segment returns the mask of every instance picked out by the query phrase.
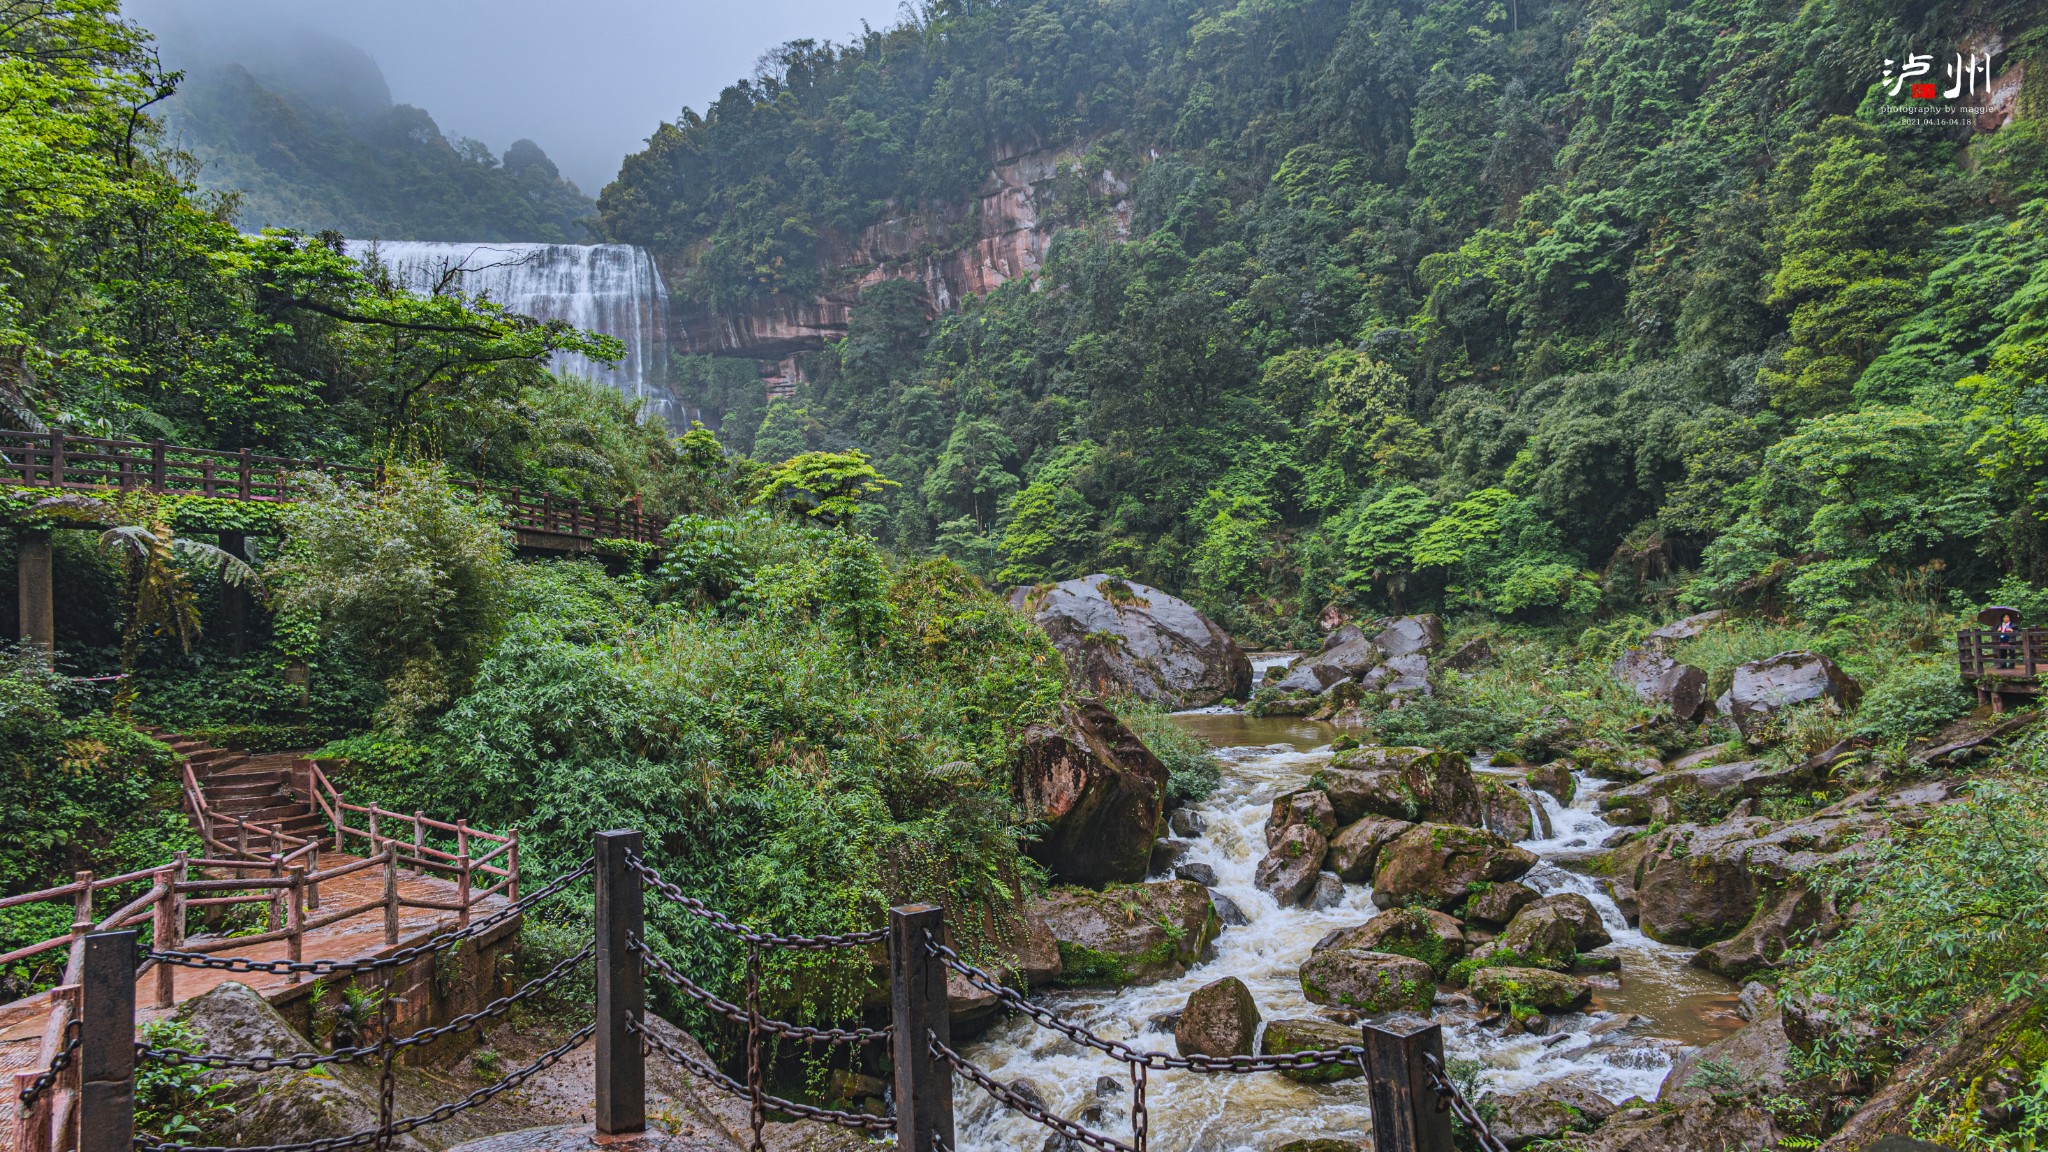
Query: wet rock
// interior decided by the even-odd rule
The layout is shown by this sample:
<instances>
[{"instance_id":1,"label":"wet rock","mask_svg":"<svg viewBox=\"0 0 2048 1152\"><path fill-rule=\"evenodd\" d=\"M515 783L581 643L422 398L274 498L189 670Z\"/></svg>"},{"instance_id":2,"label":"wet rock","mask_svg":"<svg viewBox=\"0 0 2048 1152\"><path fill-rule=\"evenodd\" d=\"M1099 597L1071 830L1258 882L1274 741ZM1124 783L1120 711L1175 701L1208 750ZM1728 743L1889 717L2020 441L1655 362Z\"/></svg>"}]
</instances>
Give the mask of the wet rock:
<instances>
[{"instance_id":1,"label":"wet rock","mask_svg":"<svg viewBox=\"0 0 2048 1152\"><path fill-rule=\"evenodd\" d=\"M1274 800L1265 831L1266 844L1270 848L1275 847L1286 830L1294 825L1308 825L1326 838L1334 835L1337 829L1337 820L1328 794L1318 789L1304 789L1284 794Z\"/></svg>"},{"instance_id":2,"label":"wet rock","mask_svg":"<svg viewBox=\"0 0 2048 1152\"><path fill-rule=\"evenodd\" d=\"M1491 948L1513 952L1528 964L1562 971L1570 968L1576 959L1575 924L1558 908L1544 906L1539 902L1519 912Z\"/></svg>"},{"instance_id":3,"label":"wet rock","mask_svg":"<svg viewBox=\"0 0 2048 1152\"><path fill-rule=\"evenodd\" d=\"M1060 983L1102 985L1145 984L1180 976L1220 930L1220 922L1202 885L1175 880L1144 884L1120 885L1098 892L1075 889L1055 889L1030 904L1028 915L1046 925L1056 940L1062 964Z\"/></svg>"},{"instance_id":4,"label":"wet rock","mask_svg":"<svg viewBox=\"0 0 2048 1152\"><path fill-rule=\"evenodd\" d=\"M1643 824L1655 820L1707 819L1727 814L1741 800L1758 798L1768 793L1803 792L1818 783L1819 771L1805 764L1782 766L1763 761L1749 760L1691 768L1684 771L1670 770L1600 797L1599 809L1610 822L1620 824Z\"/></svg>"},{"instance_id":5,"label":"wet rock","mask_svg":"<svg viewBox=\"0 0 2048 1152\"><path fill-rule=\"evenodd\" d=\"M1392 696L1431 695L1432 689L1429 679L1430 666L1427 656L1419 652L1389 657L1357 679L1357 683L1366 690Z\"/></svg>"},{"instance_id":6,"label":"wet rock","mask_svg":"<svg viewBox=\"0 0 2048 1152\"><path fill-rule=\"evenodd\" d=\"M1448 669L1458 671L1469 671L1492 664L1496 654L1487 638L1481 637L1465 643L1443 661L1443 666Z\"/></svg>"},{"instance_id":7,"label":"wet rock","mask_svg":"<svg viewBox=\"0 0 2048 1152\"><path fill-rule=\"evenodd\" d=\"M1560 805L1570 806L1576 794L1576 779L1569 761L1558 760L1530 769L1525 777L1528 786L1535 790L1547 793L1557 800Z\"/></svg>"},{"instance_id":8,"label":"wet rock","mask_svg":"<svg viewBox=\"0 0 2048 1152\"><path fill-rule=\"evenodd\" d=\"M1341 683L1353 680L1378 664L1383 657L1380 651L1356 625L1345 624L1330 634L1319 652L1297 660L1275 686L1282 692L1318 695Z\"/></svg>"},{"instance_id":9,"label":"wet rock","mask_svg":"<svg viewBox=\"0 0 2048 1152\"><path fill-rule=\"evenodd\" d=\"M1477 884L1517 879L1538 862L1534 854L1482 829L1429 823L1417 825L1383 848L1373 883L1375 904L1386 909L1413 903L1441 909L1462 906Z\"/></svg>"},{"instance_id":10,"label":"wet rock","mask_svg":"<svg viewBox=\"0 0 2048 1152\"><path fill-rule=\"evenodd\" d=\"M1190 839L1197 839L1207 831L1206 820L1200 813L1192 809L1183 807L1176 809L1168 816L1168 828L1174 836Z\"/></svg>"},{"instance_id":11,"label":"wet rock","mask_svg":"<svg viewBox=\"0 0 2048 1152\"><path fill-rule=\"evenodd\" d=\"M1818 927L1818 939L1826 939L1839 930L1840 919L1833 902L1801 881L1794 881L1768 896L1746 925L1733 937L1704 947L1692 958L1692 964L1732 980L1742 980L1756 973L1784 966L1786 954Z\"/></svg>"},{"instance_id":12,"label":"wet rock","mask_svg":"<svg viewBox=\"0 0 2048 1152\"><path fill-rule=\"evenodd\" d=\"M1518 1149L1540 1140L1554 1140L1575 1132L1589 1132L1608 1120L1617 1110L1616 1104L1603 1095L1589 1078L1577 1074L1542 1083L1522 1092L1490 1095L1493 1119L1490 1124L1493 1134L1511 1149Z\"/></svg>"},{"instance_id":13,"label":"wet rock","mask_svg":"<svg viewBox=\"0 0 2048 1152\"><path fill-rule=\"evenodd\" d=\"M1333 873L1325 871L1318 874L1313 888L1304 901L1305 908L1311 912L1327 910L1341 905L1345 897L1345 887L1343 881Z\"/></svg>"},{"instance_id":14,"label":"wet rock","mask_svg":"<svg viewBox=\"0 0 2048 1152\"><path fill-rule=\"evenodd\" d=\"M1250 922L1247 916L1237 904L1226 895L1211 890L1209 895L1213 909L1222 926L1239 927L1247 926Z\"/></svg>"},{"instance_id":15,"label":"wet rock","mask_svg":"<svg viewBox=\"0 0 2048 1152\"><path fill-rule=\"evenodd\" d=\"M1481 826L1511 841L1523 841L1535 838L1537 827L1528 795L1514 786L1497 779L1490 778L1479 782L1481 801Z\"/></svg>"},{"instance_id":16,"label":"wet rock","mask_svg":"<svg viewBox=\"0 0 2048 1152\"><path fill-rule=\"evenodd\" d=\"M1309 1138L1287 1142L1276 1147L1272 1152L1365 1152L1366 1146L1353 1141L1325 1138Z\"/></svg>"},{"instance_id":17,"label":"wet rock","mask_svg":"<svg viewBox=\"0 0 2048 1152\"><path fill-rule=\"evenodd\" d=\"M1478 785L1464 757L1429 748L1368 746L1338 754L1313 782L1329 795L1338 822L1349 823L1370 815L1476 826L1481 816Z\"/></svg>"},{"instance_id":18,"label":"wet rock","mask_svg":"<svg viewBox=\"0 0 2048 1152\"><path fill-rule=\"evenodd\" d=\"M1513 920L1516 914L1539 897L1534 890L1518 882L1510 881L1489 885L1470 899L1464 910L1465 917L1469 920L1503 927Z\"/></svg>"},{"instance_id":19,"label":"wet rock","mask_svg":"<svg viewBox=\"0 0 2048 1152\"><path fill-rule=\"evenodd\" d=\"M1579 1152L1748 1152L1753 1149L1778 1148L1786 1133L1777 1128L1769 1113L1748 1099L1710 1099L1671 1111L1643 1108L1621 1110L1603 1126L1587 1136L1574 1138Z\"/></svg>"},{"instance_id":20,"label":"wet rock","mask_svg":"<svg viewBox=\"0 0 2048 1152\"><path fill-rule=\"evenodd\" d=\"M1312 826L1299 824L1288 827L1270 853L1260 861L1255 873L1255 885L1272 896L1283 907L1297 905L1312 892L1327 852L1327 841Z\"/></svg>"},{"instance_id":21,"label":"wet rock","mask_svg":"<svg viewBox=\"0 0 2048 1152\"><path fill-rule=\"evenodd\" d=\"M1249 988L1237 977L1226 977L1201 987L1189 995L1174 1032L1176 1050L1183 1056L1196 1054L1217 1057L1252 1054L1261 1018Z\"/></svg>"},{"instance_id":22,"label":"wet rock","mask_svg":"<svg viewBox=\"0 0 2048 1152\"><path fill-rule=\"evenodd\" d=\"M1887 1079L1824 1147L1829 1152L1864 1152L1912 1145L1893 1144L1883 1138L1904 1136L1925 1120L1928 1099L1954 1108L1963 1103L1964 1090L1975 1096L1980 1108L1995 1101L1998 1112L2018 1111L2010 1098L2029 1086L2019 1082L2040 1061L2041 1007L2035 996L2009 1001L2000 988L1956 1014L1898 1062Z\"/></svg>"},{"instance_id":23,"label":"wet rock","mask_svg":"<svg viewBox=\"0 0 2048 1152\"><path fill-rule=\"evenodd\" d=\"M1824 698L1845 709L1853 708L1862 696L1861 686L1826 657L1812 652L1790 651L1736 667L1724 710L1747 737L1760 721L1787 707Z\"/></svg>"},{"instance_id":24,"label":"wet rock","mask_svg":"<svg viewBox=\"0 0 2048 1152\"><path fill-rule=\"evenodd\" d=\"M1726 610L1712 610L1689 616L1660 628L1651 633L1648 639L1653 646L1662 646L1697 637L1714 625L1728 619L1731 614Z\"/></svg>"},{"instance_id":25,"label":"wet rock","mask_svg":"<svg viewBox=\"0 0 2048 1152\"><path fill-rule=\"evenodd\" d=\"M1572 924L1574 932L1574 945L1582 953L1611 943L1611 938L1597 909L1588 898L1577 893L1565 892L1544 897L1533 903L1532 908L1558 914Z\"/></svg>"},{"instance_id":26,"label":"wet rock","mask_svg":"<svg viewBox=\"0 0 2048 1152\"><path fill-rule=\"evenodd\" d=\"M1127 1090L1124 1082L1114 1077L1106 1076L1100 1076L1096 1081L1094 1093L1099 1098L1111 1098L1120 1097Z\"/></svg>"},{"instance_id":27,"label":"wet rock","mask_svg":"<svg viewBox=\"0 0 2048 1152\"><path fill-rule=\"evenodd\" d=\"M1331 842L1325 864L1346 883L1369 883L1383 847L1413 827L1408 821L1382 816L1366 816L1342 828Z\"/></svg>"},{"instance_id":28,"label":"wet rock","mask_svg":"<svg viewBox=\"0 0 2048 1152\"><path fill-rule=\"evenodd\" d=\"M1193 847L1191 842L1166 838L1160 838L1155 840L1148 864L1148 876L1171 875L1179 862Z\"/></svg>"},{"instance_id":29,"label":"wet rock","mask_svg":"<svg viewBox=\"0 0 2048 1152\"><path fill-rule=\"evenodd\" d=\"M278 1070L267 1073L231 1071L218 1073L219 1081L231 1085L219 1099L235 1108L209 1136L225 1144L296 1143L341 1137L378 1126L378 1081L362 1064L340 1064L304 1071ZM314 1046L287 1023L261 995L237 981L227 981L181 1006L177 1014L199 1038L201 1050L241 1057L274 1056L314 1050ZM405 1152L425 1152L424 1146L408 1135L396 1138L392 1146Z\"/></svg>"},{"instance_id":30,"label":"wet rock","mask_svg":"<svg viewBox=\"0 0 2048 1152\"><path fill-rule=\"evenodd\" d=\"M1193 882L1212 888L1217 882L1217 876L1212 866L1202 863L1196 862L1176 865L1173 871L1174 878Z\"/></svg>"},{"instance_id":31,"label":"wet rock","mask_svg":"<svg viewBox=\"0 0 2048 1152\"><path fill-rule=\"evenodd\" d=\"M1412 908L1396 908L1382 912L1363 924L1329 933L1315 946L1314 953L1332 949L1365 952L1380 952L1407 956L1424 962L1439 976L1465 952L1465 937L1457 919L1441 912Z\"/></svg>"},{"instance_id":32,"label":"wet rock","mask_svg":"<svg viewBox=\"0 0 2048 1152\"><path fill-rule=\"evenodd\" d=\"M1260 1039L1260 1054L1283 1055L1306 1051L1331 1050L1361 1043L1361 1037L1357 1030L1314 1018L1286 1018L1269 1021ZM1287 1078L1306 1083L1327 1083L1359 1077L1363 1074L1356 1061L1342 1061L1330 1066L1307 1070L1286 1069L1280 1073Z\"/></svg>"},{"instance_id":33,"label":"wet rock","mask_svg":"<svg viewBox=\"0 0 2048 1152\"><path fill-rule=\"evenodd\" d=\"M1057 982L1061 974L1062 966L1058 943L1049 925L1041 918L1033 916L1028 913L1017 918L1021 930L1016 948L1014 976L1027 987L1035 988Z\"/></svg>"},{"instance_id":34,"label":"wet rock","mask_svg":"<svg viewBox=\"0 0 2048 1152\"><path fill-rule=\"evenodd\" d=\"M1611 671L1617 680L1634 691L1639 699L1651 704L1667 707L1680 722L1691 722L1701 714L1707 703L1707 674L1699 668L1679 663L1661 652L1641 649L1630 649L1612 665Z\"/></svg>"},{"instance_id":35,"label":"wet rock","mask_svg":"<svg viewBox=\"0 0 2048 1152\"><path fill-rule=\"evenodd\" d=\"M1191 605L1157 589L1099 573L1050 585L1017 589L1011 596L1011 606L1029 613L1064 655L1071 678L1082 691L1100 693L1123 691L1176 708L1204 707L1226 698L1242 699L1251 693L1251 663L1232 638Z\"/></svg>"},{"instance_id":36,"label":"wet rock","mask_svg":"<svg viewBox=\"0 0 2048 1152\"><path fill-rule=\"evenodd\" d=\"M1063 707L1056 722L1027 727L1014 768L1014 792L1023 811L1045 825L1045 831L1026 851L1063 883L1093 886L1144 879L1164 807L1167 769L1139 738L1098 701L1084 700Z\"/></svg>"},{"instance_id":37,"label":"wet rock","mask_svg":"<svg viewBox=\"0 0 2048 1152\"><path fill-rule=\"evenodd\" d=\"M1401 617L1389 621L1373 639L1373 645L1389 658L1428 653L1441 647L1444 637L1442 624L1438 616L1427 614Z\"/></svg>"},{"instance_id":38,"label":"wet rock","mask_svg":"<svg viewBox=\"0 0 2048 1152\"><path fill-rule=\"evenodd\" d=\"M1495 1006L1524 1006L1546 1011L1573 1011L1590 1001L1591 987L1584 979L1535 967L1481 967L1473 973L1469 986L1471 993L1483 1002Z\"/></svg>"},{"instance_id":39,"label":"wet rock","mask_svg":"<svg viewBox=\"0 0 2048 1152\"><path fill-rule=\"evenodd\" d=\"M1776 993L1767 986L1753 980L1745 984L1740 991L1736 1011L1738 1016L1747 1021L1753 1021L1776 1009L1777 1005Z\"/></svg>"},{"instance_id":40,"label":"wet rock","mask_svg":"<svg viewBox=\"0 0 2048 1152\"><path fill-rule=\"evenodd\" d=\"M1753 1092L1768 1096L1786 1092L1791 1046L1778 1013L1772 1012L1713 1043L1680 1051L1657 1097L1659 1103L1682 1105L1713 1098Z\"/></svg>"}]
</instances>

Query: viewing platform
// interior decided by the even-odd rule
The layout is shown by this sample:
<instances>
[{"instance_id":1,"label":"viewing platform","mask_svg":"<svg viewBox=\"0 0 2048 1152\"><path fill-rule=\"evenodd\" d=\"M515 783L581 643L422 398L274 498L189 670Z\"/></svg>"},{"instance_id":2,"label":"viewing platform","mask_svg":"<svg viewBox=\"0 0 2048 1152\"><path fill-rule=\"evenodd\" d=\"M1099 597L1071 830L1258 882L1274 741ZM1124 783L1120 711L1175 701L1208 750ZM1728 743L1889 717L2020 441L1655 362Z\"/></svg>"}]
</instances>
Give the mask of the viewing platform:
<instances>
[{"instance_id":1,"label":"viewing platform","mask_svg":"<svg viewBox=\"0 0 2048 1152\"><path fill-rule=\"evenodd\" d=\"M2048 628L2027 626L2002 634L1990 626L1966 629L1957 632L1957 654L1959 674L1966 684L1974 688L1980 705L1989 705L1995 713L2003 713L2008 697L2034 697L2043 694L2042 675L2048 668Z\"/></svg>"}]
</instances>

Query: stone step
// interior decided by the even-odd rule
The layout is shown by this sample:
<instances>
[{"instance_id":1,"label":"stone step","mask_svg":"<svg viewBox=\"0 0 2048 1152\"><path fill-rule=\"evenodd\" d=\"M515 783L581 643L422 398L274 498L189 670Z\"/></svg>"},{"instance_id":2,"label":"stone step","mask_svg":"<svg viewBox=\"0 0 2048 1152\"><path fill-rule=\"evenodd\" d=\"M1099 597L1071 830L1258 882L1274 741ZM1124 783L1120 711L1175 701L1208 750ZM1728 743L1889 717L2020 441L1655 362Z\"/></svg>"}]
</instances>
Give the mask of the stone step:
<instances>
[{"instance_id":1,"label":"stone step","mask_svg":"<svg viewBox=\"0 0 2048 1152\"><path fill-rule=\"evenodd\" d=\"M223 786L250 783L262 780L275 780L281 782L289 779L283 769L272 766L237 764L225 769L198 774L202 785L210 788L216 785Z\"/></svg>"},{"instance_id":2,"label":"stone step","mask_svg":"<svg viewBox=\"0 0 2048 1152\"><path fill-rule=\"evenodd\" d=\"M208 801L212 807L219 808L231 801L254 799L267 799L290 794L283 788L283 781L276 779L251 779L246 782L238 782L222 784L210 781L206 783L205 790Z\"/></svg>"},{"instance_id":3,"label":"stone step","mask_svg":"<svg viewBox=\"0 0 2048 1152\"><path fill-rule=\"evenodd\" d=\"M252 823L272 824L305 814L306 810L303 805L288 803L253 808L229 813Z\"/></svg>"}]
</instances>

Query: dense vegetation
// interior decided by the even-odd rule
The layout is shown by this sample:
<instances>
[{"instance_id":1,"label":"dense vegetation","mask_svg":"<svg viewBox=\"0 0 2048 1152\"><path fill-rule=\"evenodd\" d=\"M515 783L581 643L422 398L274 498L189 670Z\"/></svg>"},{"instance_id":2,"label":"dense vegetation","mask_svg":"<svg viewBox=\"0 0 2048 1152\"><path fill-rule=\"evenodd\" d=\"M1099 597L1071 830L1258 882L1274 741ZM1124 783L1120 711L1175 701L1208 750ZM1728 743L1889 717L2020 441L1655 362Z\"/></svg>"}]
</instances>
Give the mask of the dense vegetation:
<instances>
[{"instance_id":1,"label":"dense vegetation","mask_svg":"<svg viewBox=\"0 0 2048 1152\"><path fill-rule=\"evenodd\" d=\"M727 437L769 457L793 447L863 447L901 487L868 523L892 544L938 550L1003 583L1112 570L1193 595L1249 638L1304 639L1328 602L1369 610L1439 607L1538 622L1684 599L1783 608L1823 626L1904 589L1924 598L2048 573L2034 502L2045 478L2026 398L2040 382L2044 134L2030 94L1996 131L1911 115L1931 105L1882 80L1884 58L1999 41L1999 72L2034 58L2039 7L1704 0L1678 4L1353 0L1020 2L928 5L914 22L843 45L792 42L771 72L659 131L599 200L608 234L664 251L680 294L728 310L834 285L833 253L866 224L910 215L953 244L943 210L971 199L994 153L1060 148L1063 175L1037 188L1042 220L1061 229L1043 271L938 317L910 282L868 287L846 338L813 357L795 402L736 415Z\"/></svg>"},{"instance_id":2,"label":"dense vegetation","mask_svg":"<svg viewBox=\"0 0 2048 1152\"><path fill-rule=\"evenodd\" d=\"M333 230L355 239L582 242L595 207L531 140L517 140L498 158L479 140L446 137L425 109L393 103L377 65L356 48L334 41L312 39L283 57L235 62L206 59L194 66L166 106L165 125L173 142L191 155L200 187L233 195L233 218L245 229L278 227L310 232Z\"/></svg>"}]
</instances>

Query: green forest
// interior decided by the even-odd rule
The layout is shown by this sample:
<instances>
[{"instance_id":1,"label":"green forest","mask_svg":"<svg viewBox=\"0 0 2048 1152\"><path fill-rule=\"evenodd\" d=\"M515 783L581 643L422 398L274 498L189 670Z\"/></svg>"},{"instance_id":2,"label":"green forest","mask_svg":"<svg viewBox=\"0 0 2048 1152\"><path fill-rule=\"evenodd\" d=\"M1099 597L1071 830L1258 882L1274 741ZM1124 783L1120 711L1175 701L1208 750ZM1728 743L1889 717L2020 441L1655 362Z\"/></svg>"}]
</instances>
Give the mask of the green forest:
<instances>
[{"instance_id":1,"label":"green forest","mask_svg":"<svg viewBox=\"0 0 2048 1152\"><path fill-rule=\"evenodd\" d=\"M1056 234L1043 272L938 316L909 282L868 287L844 339L809 357L800 394L725 436L770 458L799 447L860 446L901 486L863 521L894 547L936 550L1003 584L1104 570L1186 592L1240 635L1265 644L1308 639L1323 608L1480 610L1506 621L1570 620L1668 602L1779 607L1823 627L1909 589L1924 599L2048 574L2035 503L2047 478L2025 398L2041 371L2044 138L2031 87L1983 126L1938 117L1883 75L1887 56L1994 45L1993 70L2017 76L2039 44L2038 6L1831 3L1087 2L932 4L918 21L841 45L792 42L777 73L662 128L599 199L607 235L664 253L676 291L717 309L814 294L833 284L827 243L884 218L930 216L974 195L992 155L1058 148L1071 160L1036 192ZM1099 171L1128 180L1128 194L1103 193Z\"/></svg>"}]
</instances>

